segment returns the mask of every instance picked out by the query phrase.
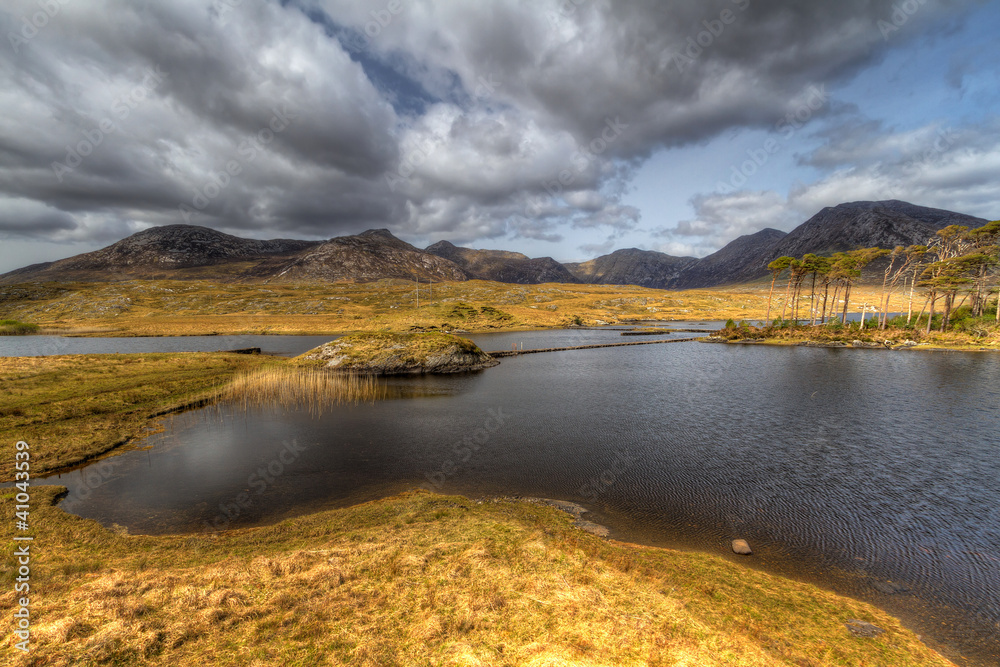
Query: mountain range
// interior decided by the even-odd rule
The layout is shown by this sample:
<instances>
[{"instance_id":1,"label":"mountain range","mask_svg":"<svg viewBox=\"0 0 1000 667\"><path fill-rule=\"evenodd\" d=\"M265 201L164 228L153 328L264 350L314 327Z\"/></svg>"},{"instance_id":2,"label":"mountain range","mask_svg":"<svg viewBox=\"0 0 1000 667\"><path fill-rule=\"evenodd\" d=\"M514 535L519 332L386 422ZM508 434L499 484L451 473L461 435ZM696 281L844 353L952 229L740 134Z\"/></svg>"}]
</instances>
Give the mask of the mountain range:
<instances>
[{"instance_id":1,"label":"mountain range","mask_svg":"<svg viewBox=\"0 0 1000 667\"><path fill-rule=\"evenodd\" d=\"M551 258L531 258L517 252L463 248L442 240L422 250L399 239L383 229L321 241L279 239L267 241L245 239L202 227L172 224L145 230L102 249L53 262L32 265L1 275L0 284L46 281L102 281L132 279L195 278L221 280L284 282L342 281L367 282L383 279L417 279L421 281L459 281L477 279L519 284L558 283L625 284L656 288L685 289L747 282L767 275L767 263L782 255L825 254L862 247L925 244L937 230L955 224L978 228L988 221L967 215L895 201L856 202L825 208L789 233L769 228L736 239L706 258L678 257L650 250L624 249L584 262L562 264Z\"/></svg>"}]
</instances>

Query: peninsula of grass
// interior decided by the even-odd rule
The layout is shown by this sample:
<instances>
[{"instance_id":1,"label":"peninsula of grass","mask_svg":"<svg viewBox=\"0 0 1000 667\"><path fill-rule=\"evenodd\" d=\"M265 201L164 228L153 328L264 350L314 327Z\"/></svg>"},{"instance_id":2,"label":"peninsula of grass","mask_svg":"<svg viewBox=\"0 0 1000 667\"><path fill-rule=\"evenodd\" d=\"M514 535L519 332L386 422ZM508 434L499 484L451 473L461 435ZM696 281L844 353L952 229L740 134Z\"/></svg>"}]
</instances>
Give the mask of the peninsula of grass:
<instances>
[{"instance_id":1,"label":"peninsula of grass","mask_svg":"<svg viewBox=\"0 0 1000 667\"><path fill-rule=\"evenodd\" d=\"M571 517L547 506L506 501L475 501L420 492L292 519L270 526L210 534L135 537L68 514L54 506L59 487L35 487L32 500L31 654L14 651L10 623L3 632L9 665L159 665L182 666L346 665L380 667L387 665L748 665L950 666L895 619L873 607L811 586L745 568L717 557L610 542L573 527ZM15 558L5 549L1 578L0 613L8 619L13 615ZM854 636L844 624L855 619L869 622L886 631L873 639ZM0 490L2 512L12 517L15 489Z\"/></svg>"},{"instance_id":2,"label":"peninsula of grass","mask_svg":"<svg viewBox=\"0 0 1000 667\"><path fill-rule=\"evenodd\" d=\"M37 334L40 328L37 324L20 322L16 320L8 319L0 320L0 336L23 335Z\"/></svg>"},{"instance_id":3,"label":"peninsula of grass","mask_svg":"<svg viewBox=\"0 0 1000 667\"><path fill-rule=\"evenodd\" d=\"M942 332L940 316L935 317L928 332L927 317L907 319L904 315L888 320L885 328L879 328L877 320L869 320L863 325L858 322L841 323L838 319L828 323L816 324L776 320L770 326L754 326L744 321L738 323L731 320L711 338L714 343L720 340L737 343L750 342L784 345L819 345L865 347L892 349L946 349L962 351L1000 350L1000 328L992 313L984 317L972 317L960 310L952 321L948 331Z\"/></svg>"},{"instance_id":4,"label":"peninsula of grass","mask_svg":"<svg viewBox=\"0 0 1000 667\"><path fill-rule=\"evenodd\" d=\"M255 368L285 364L286 360L269 357L220 353L163 353L159 354L107 354L35 357L0 357L0 392L4 396L0 411L0 480L8 481L14 478L15 442L23 440L32 444L32 474L38 476L100 456L148 433L154 417L214 398L223 386L240 373Z\"/></svg>"},{"instance_id":5,"label":"peninsula of grass","mask_svg":"<svg viewBox=\"0 0 1000 667\"><path fill-rule=\"evenodd\" d=\"M470 340L441 332L415 332L409 333L372 332L348 335L314 349L294 359L294 364L312 367L317 367L355 374L386 375L437 373L454 373L480 370L497 365L497 361L485 353Z\"/></svg>"}]
</instances>

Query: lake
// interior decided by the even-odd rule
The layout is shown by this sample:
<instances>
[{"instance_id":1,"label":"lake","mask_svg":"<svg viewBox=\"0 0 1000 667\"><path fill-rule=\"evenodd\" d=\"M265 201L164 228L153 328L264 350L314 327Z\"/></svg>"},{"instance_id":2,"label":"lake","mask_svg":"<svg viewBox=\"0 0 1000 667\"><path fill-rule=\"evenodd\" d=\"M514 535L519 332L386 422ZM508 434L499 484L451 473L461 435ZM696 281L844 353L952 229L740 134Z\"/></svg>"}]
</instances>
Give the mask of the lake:
<instances>
[{"instance_id":1,"label":"lake","mask_svg":"<svg viewBox=\"0 0 1000 667\"><path fill-rule=\"evenodd\" d=\"M683 343L551 353L503 359L501 366L473 375L389 379L389 401L336 408L315 419L303 411L267 410L248 414L228 407L202 409L169 419L166 430L141 444L151 446L49 479L71 489L63 506L80 515L150 533L211 530L269 522L322 508L342 506L417 487L472 496L540 496L580 502L619 539L714 553L733 560L728 541L740 536L752 543L754 555L737 562L806 580L874 603L897 615L953 658L958 650L982 664L998 664L1000 625L1000 355L968 353L735 346ZM470 335L486 350L631 341L616 331L577 330Z\"/></svg>"}]
</instances>

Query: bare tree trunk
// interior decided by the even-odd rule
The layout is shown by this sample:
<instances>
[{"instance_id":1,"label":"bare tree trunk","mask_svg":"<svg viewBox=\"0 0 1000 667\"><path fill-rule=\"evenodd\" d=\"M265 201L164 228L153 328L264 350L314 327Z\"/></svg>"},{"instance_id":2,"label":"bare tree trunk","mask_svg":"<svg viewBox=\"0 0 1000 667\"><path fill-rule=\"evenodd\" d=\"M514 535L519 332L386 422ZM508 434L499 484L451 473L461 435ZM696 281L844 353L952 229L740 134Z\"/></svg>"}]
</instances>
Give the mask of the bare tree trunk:
<instances>
[{"instance_id":1,"label":"bare tree trunk","mask_svg":"<svg viewBox=\"0 0 1000 667\"><path fill-rule=\"evenodd\" d=\"M945 307L940 332L945 332L947 328L952 308L953 298L953 294L949 292L945 296Z\"/></svg>"},{"instance_id":2,"label":"bare tree trunk","mask_svg":"<svg viewBox=\"0 0 1000 667\"><path fill-rule=\"evenodd\" d=\"M814 326L816 322L816 299L815 290L817 274L813 271L811 288L810 307L810 311L811 317L810 326Z\"/></svg>"},{"instance_id":3,"label":"bare tree trunk","mask_svg":"<svg viewBox=\"0 0 1000 667\"><path fill-rule=\"evenodd\" d=\"M793 320L796 325L798 324L798 317L801 288L801 280L797 280L794 287L793 291L792 314Z\"/></svg>"},{"instance_id":4,"label":"bare tree trunk","mask_svg":"<svg viewBox=\"0 0 1000 667\"><path fill-rule=\"evenodd\" d=\"M821 318L820 323L821 325L825 323L826 315L827 303L829 292L829 281L825 285L824 297L821 312Z\"/></svg>"},{"instance_id":5,"label":"bare tree trunk","mask_svg":"<svg viewBox=\"0 0 1000 667\"><path fill-rule=\"evenodd\" d=\"M933 290L931 291L928 298L929 300L929 311L928 324L927 322L925 333L929 334L931 330L931 324L933 319L935 302L937 298Z\"/></svg>"},{"instance_id":6,"label":"bare tree trunk","mask_svg":"<svg viewBox=\"0 0 1000 667\"><path fill-rule=\"evenodd\" d=\"M864 302L862 309L862 315L860 323L860 330L863 331L865 327L865 323L867 307L867 302Z\"/></svg>"},{"instance_id":7,"label":"bare tree trunk","mask_svg":"<svg viewBox=\"0 0 1000 667\"><path fill-rule=\"evenodd\" d=\"M914 327L919 326L919 321L922 317L928 305L929 301L929 295L925 300L925 301L914 323Z\"/></svg>"},{"instance_id":8,"label":"bare tree trunk","mask_svg":"<svg viewBox=\"0 0 1000 667\"><path fill-rule=\"evenodd\" d=\"M911 321L913 301L914 294L916 281L915 276L911 281L911 287L909 297L908 308L907 321L907 325L909 325ZM904 288L905 290L905 283Z\"/></svg>"},{"instance_id":9,"label":"bare tree trunk","mask_svg":"<svg viewBox=\"0 0 1000 667\"><path fill-rule=\"evenodd\" d=\"M783 323L784 320L785 312L788 304L788 300L791 288L792 282L792 278L790 277L786 288L786 292L785 297L783 303L782 312L780 318Z\"/></svg>"},{"instance_id":10,"label":"bare tree trunk","mask_svg":"<svg viewBox=\"0 0 1000 667\"><path fill-rule=\"evenodd\" d=\"M845 303L843 311L842 323L846 324L849 304L850 293L851 289L851 284L852 283L848 282L845 287L844 299Z\"/></svg>"},{"instance_id":11,"label":"bare tree trunk","mask_svg":"<svg viewBox=\"0 0 1000 667\"><path fill-rule=\"evenodd\" d=\"M831 301L829 317L832 320L835 312L837 312L837 308L838 298L841 286L839 282L835 285L835 289L832 301Z\"/></svg>"},{"instance_id":12,"label":"bare tree trunk","mask_svg":"<svg viewBox=\"0 0 1000 667\"><path fill-rule=\"evenodd\" d=\"M774 288L778 275L776 272L773 276L768 299L768 304L764 322L764 326L768 326L770 321L769 317L771 308L771 304Z\"/></svg>"},{"instance_id":13,"label":"bare tree trunk","mask_svg":"<svg viewBox=\"0 0 1000 667\"><path fill-rule=\"evenodd\" d=\"M886 295L886 289L890 272L893 264L891 262L886 270L885 270L883 279L882 290L879 301L880 309L883 304L888 302L888 298ZM883 317L885 310L883 307L883 313L880 314L879 319L879 328L880 330L884 328ZM892 258L895 259L895 254Z\"/></svg>"}]
</instances>

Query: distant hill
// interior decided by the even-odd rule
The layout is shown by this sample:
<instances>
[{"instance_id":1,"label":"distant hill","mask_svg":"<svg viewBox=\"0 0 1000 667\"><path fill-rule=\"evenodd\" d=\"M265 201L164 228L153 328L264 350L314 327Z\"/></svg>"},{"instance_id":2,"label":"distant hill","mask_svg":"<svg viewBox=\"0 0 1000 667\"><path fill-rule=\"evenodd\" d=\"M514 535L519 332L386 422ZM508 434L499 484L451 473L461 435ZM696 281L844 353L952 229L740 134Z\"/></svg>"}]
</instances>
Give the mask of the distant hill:
<instances>
[{"instance_id":1,"label":"distant hill","mask_svg":"<svg viewBox=\"0 0 1000 667\"><path fill-rule=\"evenodd\" d=\"M388 278L442 281L465 281L470 276L453 262L419 249L395 237L386 229L367 231L359 235L334 238L302 253L287 261L275 259L258 264L249 274L255 277L284 281L306 282L315 280L368 282Z\"/></svg>"},{"instance_id":2,"label":"distant hill","mask_svg":"<svg viewBox=\"0 0 1000 667\"><path fill-rule=\"evenodd\" d=\"M478 250L456 246L448 241L441 241L426 248L427 252L454 262L467 272L471 277L484 280L518 284L575 283L581 282L564 266L550 257L532 259L521 253L498 250Z\"/></svg>"},{"instance_id":3,"label":"distant hill","mask_svg":"<svg viewBox=\"0 0 1000 667\"><path fill-rule=\"evenodd\" d=\"M826 254L863 247L926 244L939 229L955 224L975 228L988 223L985 219L893 200L876 202L861 201L825 208L788 234L771 228L738 238L715 253L701 259L632 248L621 250L581 263L561 264L548 257L533 259L516 252L462 248L443 240L422 251L382 229L323 241L243 239L203 227L184 225L161 226L140 232L100 250L57 261L28 266L0 276L0 284L37 281L99 281L160 278L193 278L247 281L343 281L366 282L386 278L452 281L479 279L518 284L577 283L636 285L653 288L684 289L748 282L768 275L767 263L782 255L800 257L807 253Z\"/></svg>"},{"instance_id":4,"label":"distant hill","mask_svg":"<svg viewBox=\"0 0 1000 667\"><path fill-rule=\"evenodd\" d=\"M359 235L334 238L328 241L276 240L264 241L244 239L202 227L186 225L170 225L145 230L105 248L54 262L29 266L0 276L0 283L39 281L96 281L162 278L199 278L220 280L343 281L366 282L386 278L433 280L468 280L468 275L454 263L418 249L393 236L388 230L370 230Z\"/></svg>"},{"instance_id":5,"label":"distant hill","mask_svg":"<svg viewBox=\"0 0 1000 667\"><path fill-rule=\"evenodd\" d=\"M637 285L645 287L662 288L679 279L683 272L697 263L698 259L691 257L676 257L658 252L632 248L617 251L586 262L567 264L566 268L583 283L606 284Z\"/></svg>"},{"instance_id":6,"label":"distant hill","mask_svg":"<svg viewBox=\"0 0 1000 667\"><path fill-rule=\"evenodd\" d=\"M244 239L203 227L187 225L167 225L144 230L102 249L61 260L29 266L0 276L0 282L47 281L98 281L114 279L163 277L185 269L220 266L236 262L248 262L271 257L289 256L318 245L319 242L283 239L266 241Z\"/></svg>"}]
</instances>

